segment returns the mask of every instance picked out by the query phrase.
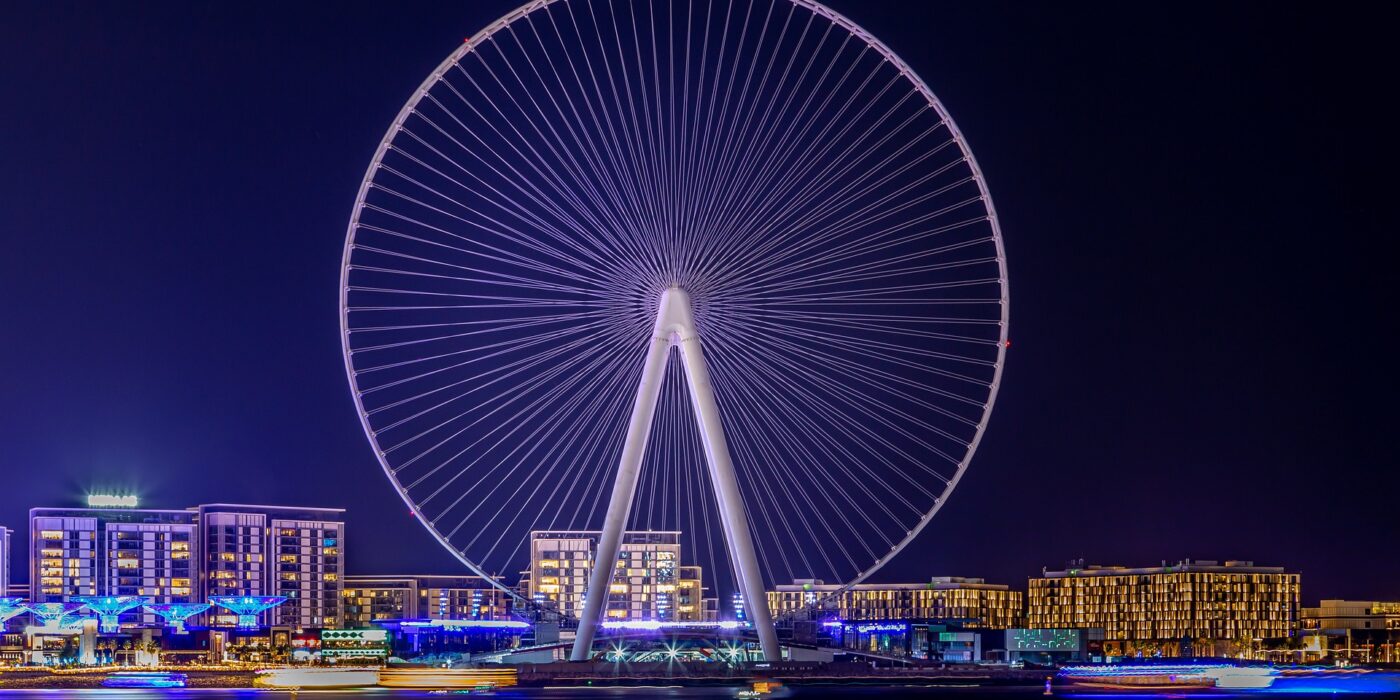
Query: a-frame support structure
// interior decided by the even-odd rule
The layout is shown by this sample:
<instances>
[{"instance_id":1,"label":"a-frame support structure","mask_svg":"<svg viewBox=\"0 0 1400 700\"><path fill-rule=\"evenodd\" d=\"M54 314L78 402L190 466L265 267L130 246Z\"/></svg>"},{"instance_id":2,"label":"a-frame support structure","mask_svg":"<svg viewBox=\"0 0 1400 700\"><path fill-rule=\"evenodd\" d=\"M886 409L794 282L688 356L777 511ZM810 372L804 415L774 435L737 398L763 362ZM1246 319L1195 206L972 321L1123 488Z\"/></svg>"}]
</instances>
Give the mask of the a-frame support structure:
<instances>
[{"instance_id":1,"label":"a-frame support structure","mask_svg":"<svg viewBox=\"0 0 1400 700\"><path fill-rule=\"evenodd\" d=\"M571 657L575 661L588 660L615 571L623 533L631 508L671 347L679 349L717 503L725 538L748 618L758 636L762 652L767 660L781 660L781 652L771 617L751 533L692 312L689 296L676 286L662 293L656 324L648 351L594 564L586 594L585 603Z\"/></svg>"}]
</instances>

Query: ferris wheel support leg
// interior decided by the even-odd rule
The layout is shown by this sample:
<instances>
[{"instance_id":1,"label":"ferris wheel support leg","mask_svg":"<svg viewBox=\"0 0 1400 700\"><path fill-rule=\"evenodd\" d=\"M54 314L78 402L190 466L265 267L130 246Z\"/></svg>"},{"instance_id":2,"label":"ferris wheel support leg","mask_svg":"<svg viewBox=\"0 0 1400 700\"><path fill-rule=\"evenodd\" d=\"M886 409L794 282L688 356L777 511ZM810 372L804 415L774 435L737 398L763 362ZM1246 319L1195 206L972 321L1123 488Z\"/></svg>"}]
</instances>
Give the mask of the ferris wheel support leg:
<instances>
[{"instance_id":1,"label":"ferris wheel support leg","mask_svg":"<svg viewBox=\"0 0 1400 700\"><path fill-rule=\"evenodd\" d=\"M669 353L670 340L667 335L655 334L647 354L614 486L586 592L585 603L571 655L571 661L584 661L589 658L597 627L604 612L620 549L621 540L631 508Z\"/></svg>"},{"instance_id":2,"label":"ferris wheel support leg","mask_svg":"<svg viewBox=\"0 0 1400 700\"><path fill-rule=\"evenodd\" d=\"M711 478L714 485L722 522L746 612L759 639L761 649L767 662L781 660L781 651L769 608L749 525L723 429L699 338L692 327L680 340L683 363L697 420L704 444Z\"/></svg>"}]
</instances>

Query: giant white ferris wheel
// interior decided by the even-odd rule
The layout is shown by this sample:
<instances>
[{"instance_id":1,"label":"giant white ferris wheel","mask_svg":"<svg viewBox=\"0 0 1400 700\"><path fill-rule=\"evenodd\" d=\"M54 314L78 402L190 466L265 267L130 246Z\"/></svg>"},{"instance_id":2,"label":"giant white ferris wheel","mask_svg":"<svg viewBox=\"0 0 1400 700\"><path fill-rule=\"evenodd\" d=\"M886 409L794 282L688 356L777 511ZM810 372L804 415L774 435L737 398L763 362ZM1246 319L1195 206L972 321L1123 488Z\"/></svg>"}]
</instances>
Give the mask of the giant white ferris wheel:
<instances>
[{"instance_id":1,"label":"giant white ferris wheel","mask_svg":"<svg viewBox=\"0 0 1400 700\"><path fill-rule=\"evenodd\" d=\"M846 18L811 0L537 0L517 9L467 40L427 77L394 120L368 167L349 225L341 283L342 336L347 372L364 428L389 480L425 527L468 568L515 595L511 578L527 564L529 535L538 530L601 530L574 656L588 653L624 530L678 530L702 565L743 594L765 655L778 655L764 585L802 578L852 585L870 576L923 531L959 482L983 435L996 395L1007 344L1008 286L1000 232L987 185L960 130L923 81L886 46Z\"/></svg>"}]
</instances>

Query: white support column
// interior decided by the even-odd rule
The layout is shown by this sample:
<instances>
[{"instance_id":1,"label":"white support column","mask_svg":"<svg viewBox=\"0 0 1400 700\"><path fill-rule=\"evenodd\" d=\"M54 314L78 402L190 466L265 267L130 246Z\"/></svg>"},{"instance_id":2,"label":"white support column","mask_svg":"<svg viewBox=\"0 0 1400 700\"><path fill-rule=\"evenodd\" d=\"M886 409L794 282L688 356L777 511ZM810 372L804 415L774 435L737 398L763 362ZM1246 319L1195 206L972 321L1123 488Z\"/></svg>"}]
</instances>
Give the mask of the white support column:
<instances>
[{"instance_id":1,"label":"white support column","mask_svg":"<svg viewBox=\"0 0 1400 700\"><path fill-rule=\"evenodd\" d=\"M730 557L749 618L757 634L766 660L781 660L781 651L772 620L747 518L687 294L675 286L663 294L634 409L588 587L585 604L571 657L575 661L587 661L614 574L622 535L630 510L671 345L680 349L695 414L701 434Z\"/></svg>"},{"instance_id":2,"label":"white support column","mask_svg":"<svg viewBox=\"0 0 1400 700\"><path fill-rule=\"evenodd\" d=\"M692 323L680 339L680 347L693 405L705 447L709 472L716 491L716 496L737 581L744 600L745 609L759 640L766 661L781 661L781 650L773 623L744 505L716 403L700 341Z\"/></svg>"},{"instance_id":3,"label":"white support column","mask_svg":"<svg viewBox=\"0 0 1400 700\"><path fill-rule=\"evenodd\" d=\"M615 482L588 585L584 607L570 659L574 661L583 661L589 658L596 629L605 610L610 586L614 575L622 537L630 511L669 353L669 334L662 335L660 316L647 354Z\"/></svg>"}]
</instances>

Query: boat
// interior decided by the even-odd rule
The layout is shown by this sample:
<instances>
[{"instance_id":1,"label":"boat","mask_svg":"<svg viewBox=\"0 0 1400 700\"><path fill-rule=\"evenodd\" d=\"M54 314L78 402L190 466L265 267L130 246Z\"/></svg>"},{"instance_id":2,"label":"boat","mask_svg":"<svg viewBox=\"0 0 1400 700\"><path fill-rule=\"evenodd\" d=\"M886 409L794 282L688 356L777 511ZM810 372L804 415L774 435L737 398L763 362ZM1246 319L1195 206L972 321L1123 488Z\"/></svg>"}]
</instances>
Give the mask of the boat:
<instances>
[{"instance_id":1,"label":"boat","mask_svg":"<svg viewBox=\"0 0 1400 700\"><path fill-rule=\"evenodd\" d=\"M113 672L103 679L102 686L108 688L182 688L186 686L187 677L184 673L132 671Z\"/></svg>"},{"instance_id":2,"label":"boat","mask_svg":"<svg viewBox=\"0 0 1400 700\"><path fill-rule=\"evenodd\" d=\"M1078 688L1111 690L1148 691L1206 689L1237 690L1269 688L1280 673L1272 667L1240 666L1223 663L1200 663L1196 664L1119 664L1068 666L1061 669L1057 675L1058 680L1067 685Z\"/></svg>"}]
</instances>

